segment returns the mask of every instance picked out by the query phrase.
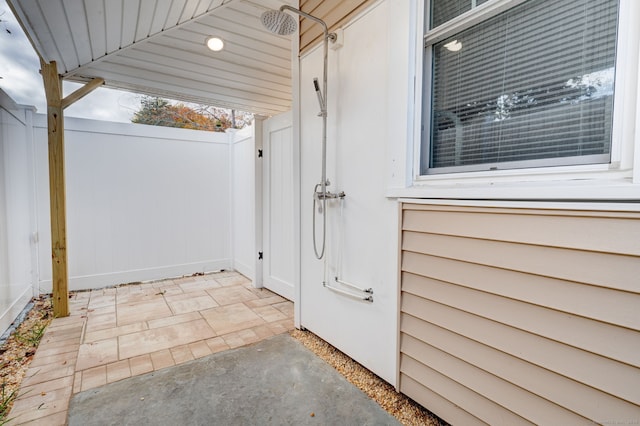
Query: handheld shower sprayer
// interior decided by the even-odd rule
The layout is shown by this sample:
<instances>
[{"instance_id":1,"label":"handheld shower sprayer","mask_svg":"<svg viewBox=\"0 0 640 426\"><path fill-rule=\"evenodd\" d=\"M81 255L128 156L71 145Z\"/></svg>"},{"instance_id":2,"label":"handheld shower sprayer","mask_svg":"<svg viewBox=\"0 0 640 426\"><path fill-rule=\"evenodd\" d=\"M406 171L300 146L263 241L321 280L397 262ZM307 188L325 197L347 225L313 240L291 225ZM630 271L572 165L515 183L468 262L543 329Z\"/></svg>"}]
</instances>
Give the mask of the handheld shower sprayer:
<instances>
[{"instance_id":1,"label":"handheld shower sprayer","mask_svg":"<svg viewBox=\"0 0 640 426\"><path fill-rule=\"evenodd\" d=\"M320 113L317 115L322 117L326 115L327 111L326 110L326 106L324 98L318 83L318 79L314 78L313 80L314 86L318 99L320 108Z\"/></svg>"},{"instance_id":2,"label":"handheld shower sprayer","mask_svg":"<svg viewBox=\"0 0 640 426\"><path fill-rule=\"evenodd\" d=\"M295 19L284 11L295 13L322 26L324 37L323 52L324 56L323 67L323 85L321 89L317 78L314 78L314 86L320 106L319 116L323 118L322 133L322 174L320 183L315 185L313 197L313 235L314 251L317 259L322 259L324 255L326 246L326 218L327 214L326 205L327 199L344 198L344 192L336 194L327 191L326 187L329 183L326 176L326 159L327 107L327 85L328 45L329 41L333 42L337 41L337 34L329 32L326 23L321 19L300 10L284 4L279 10L267 10L261 16L261 21L265 28L278 35L289 35L295 33L297 29L297 23ZM322 242L319 249L316 240L316 207L318 203L318 214L323 215L322 236Z\"/></svg>"}]
</instances>

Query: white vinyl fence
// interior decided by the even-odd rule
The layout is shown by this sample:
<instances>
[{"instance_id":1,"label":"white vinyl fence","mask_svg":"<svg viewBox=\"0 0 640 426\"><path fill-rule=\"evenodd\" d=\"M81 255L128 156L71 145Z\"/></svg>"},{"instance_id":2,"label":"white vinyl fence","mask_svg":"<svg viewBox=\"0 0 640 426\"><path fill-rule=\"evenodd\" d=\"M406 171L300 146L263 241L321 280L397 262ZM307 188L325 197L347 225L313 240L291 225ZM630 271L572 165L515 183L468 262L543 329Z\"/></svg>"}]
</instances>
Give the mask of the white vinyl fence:
<instances>
[{"instance_id":1,"label":"white vinyl fence","mask_svg":"<svg viewBox=\"0 0 640 426\"><path fill-rule=\"evenodd\" d=\"M255 215L253 171L255 138L253 127L234 132L220 133L71 118L65 118L67 236L70 290L97 288L124 283L164 278L217 270L237 268L253 279L255 244L252 225ZM13 305L20 311L34 292L51 293L51 256L46 115L32 113L30 108L18 107L0 90L1 135L0 156L0 308L10 323L17 313L8 310ZM8 324L0 322L0 333Z\"/></svg>"},{"instance_id":2,"label":"white vinyl fence","mask_svg":"<svg viewBox=\"0 0 640 426\"><path fill-rule=\"evenodd\" d=\"M231 172L232 186L231 208L234 213L232 219L232 248L234 263L234 269L255 280L256 276L256 261L258 256L256 246L255 205L255 160L256 156L254 128L241 130L235 134L232 146Z\"/></svg>"},{"instance_id":3,"label":"white vinyl fence","mask_svg":"<svg viewBox=\"0 0 640 426\"><path fill-rule=\"evenodd\" d=\"M33 151L31 124L34 109L16 105L4 92L0 91L0 335L4 332L33 296L33 284L36 275L37 261L35 247L32 243L32 231L35 221L35 212L33 208L35 201L33 190L34 181L32 170Z\"/></svg>"}]
</instances>

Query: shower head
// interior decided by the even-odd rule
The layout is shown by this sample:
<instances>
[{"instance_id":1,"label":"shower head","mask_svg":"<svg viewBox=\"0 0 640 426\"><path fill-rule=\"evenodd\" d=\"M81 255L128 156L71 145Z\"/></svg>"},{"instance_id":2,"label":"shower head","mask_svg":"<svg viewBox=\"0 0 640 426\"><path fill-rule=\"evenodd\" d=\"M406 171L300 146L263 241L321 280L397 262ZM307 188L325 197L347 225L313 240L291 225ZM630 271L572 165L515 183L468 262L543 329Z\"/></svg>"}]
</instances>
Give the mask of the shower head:
<instances>
[{"instance_id":1,"label":"shower head","mask_svg":"<svg viewBox=\"0 0 640 426\"><path fill-rule=\"evenodd\" d=\"M271 32L280 35L290 35L296 32L298 26L296 20L290 15L284 12L285 10L294 13L317 23L322 26L325 38L325 42L329 41L334 42L338 39L335 33L329 33L326 23L321 19L293 7L286 5L282 5L279 10L268 10L262 13L261 20L263 26Z\"/></svg>"},{"instance_id":2,"label":"shower head","mask_svg":"<svg viewBox=\"0 0 640 426\"><path fill-rule=\"evenodd\" d=\"M268 10L261 14L261 21L264 27L273 33L280 35L290 35L296 32L297 28L297 22L293 17L282 10Z\"/></svg>"}]
</instances>

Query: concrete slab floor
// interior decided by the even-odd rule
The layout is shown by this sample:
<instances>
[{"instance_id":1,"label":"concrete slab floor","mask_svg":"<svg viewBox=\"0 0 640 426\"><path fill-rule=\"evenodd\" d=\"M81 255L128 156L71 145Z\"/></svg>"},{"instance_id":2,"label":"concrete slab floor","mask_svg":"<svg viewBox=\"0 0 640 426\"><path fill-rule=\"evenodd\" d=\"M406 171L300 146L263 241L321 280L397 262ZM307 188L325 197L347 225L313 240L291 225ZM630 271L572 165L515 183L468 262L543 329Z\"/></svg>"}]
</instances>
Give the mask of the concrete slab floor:
<instances>
[{"instance_id":1,"label":"concrete slab floor","mask_svg":"<svg viewBox=\"0 0 640 426\"><path fill-rule=\"evenodd\" d=\"M211 355L197 360L117 382L76 394L70 402L68 425L314 425L399 425L396 420L331 367L286 333L252 345Z\"/></svg>"}]
</instances>

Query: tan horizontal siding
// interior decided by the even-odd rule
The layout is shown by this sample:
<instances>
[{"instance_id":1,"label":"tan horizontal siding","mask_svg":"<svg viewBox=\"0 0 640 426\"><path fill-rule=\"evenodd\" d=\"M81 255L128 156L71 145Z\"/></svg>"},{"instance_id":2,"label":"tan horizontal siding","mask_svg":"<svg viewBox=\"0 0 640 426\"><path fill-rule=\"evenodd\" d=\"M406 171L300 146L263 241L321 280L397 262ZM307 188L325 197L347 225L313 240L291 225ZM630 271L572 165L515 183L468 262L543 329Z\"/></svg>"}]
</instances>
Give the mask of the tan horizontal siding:
<instances>
[{"instance_id":1,"label":"tan horizontal siding","mask_svg":"<svg viewBox=\"0 0 640 426\"><path fill-rule=\"evenodd\" d=\"M411 252L423 253L462 261L561 279L633 292L637 290L640 273L640 257L531 245L524 243L514 243L426 233L403 232L403 250Z\"/></svg>"},{"instance_id":2,"label":"tan horizontal siding","mask_svg":"<svg viewBox=\"0 0 640 426\"><path fill-rule=\"evenodd\" d=\"M628 339L628 329L614 326L585 318L567 314L551 309L521 302L508 298L493 295L429 278L407 274L403 276L403 291L427 298L445 305L532 333L558 341L635 366L640 368L640 358L638 354L638 340ZM407 303L418 303L418 299L406 298ZM594 339L595 334L598 338Z\"/></svg>"},{"instance_id":3,"label":"tan horizontal siding","mask_svg":"<svg viewBox=\"0 0 640 426\"><path fill-rule=\"evenodd\" d=\"M637 226L637 218L619 218L583 217L579 220L575 220L575 216L545 216L538 214L520 214L476 212L472 221L468 221L469 212L443 212L435 211L429 214L429 221L421 220L421 211L407 210L404 216L404 229L418 232L460 236L479 239L485 239L509 242L520 242L525 241L529 244L554 247L570 248L620 254L640 255L640 226ZM606 239L594 238L593 231L595 227L604 228L608 236ZM496 220L500 220L501 226L496 226Z\"/></svg>"},{"instance_id":4,"label":"tan horizontal siding","mask_svg":"<svg viewBox=\"0 0 640 426\"><path fill-rule=\"evenodd\" d=\"M526 274L526 280L522 280L522 272L506 269L490 267L481 264L464 262L453 259L420 254L415 252L406 252L404 259L405 271L496 295L510 298L548 308L634 329L640 329L640 294L606 288L538 275ZM467 280L471 275L474 280ZM608 303L601 303L604 299Z\"/></svg>"},{"instance_id":5,"label":"tan horizontal siding","mask_svg":"<svg viewBox=\"0 0 640 426\"><path fill-rule=\"evenodd\" d=\"M434 343L438 349L492 374L501 378L520 389L526 389L533 394L548 401L553 401L573 412L582 413L588 417L597 418L599 414L597 409L598 405L604 403L615 408L615 412L631 419L638 407L633 404L589 386L585 386L574 380L567 380L562 376L546 369L501 351L435 325L406 314L402 320L402 330L404 334L420 341L428 340ZM628 383L632 385L632 378L624 378ZM582 394L581 398L574 398L575 394Z\"/></svg>"},{"instance_id":6,"label":"tan horizontal siding","mask_svg":"<svg viewBox=\"0 0 640 426\"><path fill-rule=\"evenodd\" d=\"M448 422L454 425L482 426L488 424L481 421L476 417L468 413L461 408L439 394L424 386L422 383L430 383L435 381L442 376L436 372L427 370L427 373L420 374L418 380L401 373L399 380L404 393L409 395L413 395L414 400L434 412L445 412L449 413ZM452 388L449 392L443 392L444 394L449 393L459 395L467 389L454 382L450 381L444 381L441 387L448 386ZM467 390L470 398L478 397L476 393ZM406 368L405 356L401 360ZM427 376L430 373L435 376L435 380L432 376Z\"/></svg>"},{"instance_id":7,"label":"tan horizontal siding","mask_svg":"<svg viewBox=\"0 0 640 426\"><path fill-rule=\"evenodd\" d=\"M611 394L617 394L623 399L637 399L637 373L636 368L586 351L529 333L524 333L519 329L462 311L452 311L449 307L422 298L418 303L409 303L405 300L412 298L403 293L402 320L406 324L407 318L414 317L486 345L576 381ZM413 335L419 335L414 330Z\"/></svg>"},{"instance_id":8,"label":"tan horizontal siding","mask_svg":"<svg viewBox=\"0 0 640 426\"><path fill-rule=\"evenodd\" d=\"M428 204L417 204L405 203L403 211L408 212L413 211L444 212L462 212L467 214L488 213L493 214L526 215L535 216L542 215L550 217L561 217L566 216L586 218L590 217L595 218L626 218L634 220L638 218L639 213L625 209L616 210L616 207L610 203L607 210L597 210L578 209L574 210L568 209L559 209L555 207L540 208L524 207L520 208L506 207L494 207L472 206Z\"/></svg>"},{"instance_id":9,"label":"tan horizontal siding","mask_svg":"<svg viewBox=\"0 0 640 426\"><path fill-rule=\"evenodd\" d=\"M553 424L568 424L576 421L576 415L567 410L528 391L513 385L499 377L490 373L410 336L404 335L402 341L401 348L406 366L409 357L416 362L411 363L412 368L406 367L406 374L413 375L413 371L419 371L421 364L416 358L422 357L429 360L429 368L437 371L444 376L464 386L483 398L477 406L467 410L492 425L501 424L507 425L532 423L540 425ZM515 413L526 413L524 418Z\"/></svg>"},{"instance_id":10,"label":"tan horizontal siding","mask_svg":"<svg viewBox=\"0 0 640 426\"><path fill-rule=\"evenodd\" d=\"M308 0L300 2L300 9L305 12L325 21L330 31L334 31L373 2L373 0ZM303 52L309 49L313 45L321 40L322 30L320 26L313 22L306 19L302 19L300 25L300 51Z\"/></svg>"},{"instance_id":11,"label":"tan horizontal siding","mask_svg":"<svg viewBox=\"0 0 640 426\"><path fill-rule=\"evenodd\" d=\"M604 212L586 211L435 206L404 204L402 209L400 355L400 390L420 402L426 398L436 401L442 411L426 406L447 420L459 415L457 406L480 421L495 424L515 424L516 420L500 421L505 410L521 419L541 424L566 424L640 418L640 245L640 214L613 210ZM464 397L453 391L451 381L466 389Z\"/></svg>"},{"instance_id":12,"label":"tan horizontal siding","mask_svg":"<svg viewBox=\"0 0 640 426\"><path fill-rule=\"evenodd\" d=\"M496 404L489 399L456 381L436 368L432 368L418 361L414 357L403 352L402 356L400 360L404 376L412 378L420 383L437 383L439 393L446 398L450 399L459 398L465 400L466 404L462 408L475 419L475 423L484 423L493 425L500 424L510 425L531 424L524 419L516 415L498 404ZM405 345L406 351L411 352L411 347L407 348ZM505 422L496 421L496 419L505 419Z\"/></svg>"}]
</instances>

